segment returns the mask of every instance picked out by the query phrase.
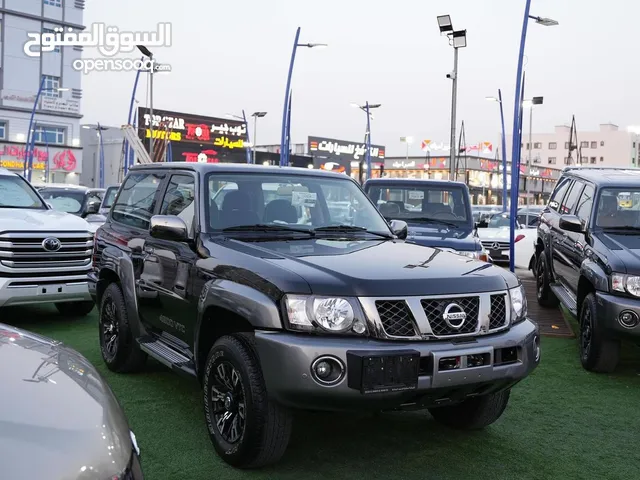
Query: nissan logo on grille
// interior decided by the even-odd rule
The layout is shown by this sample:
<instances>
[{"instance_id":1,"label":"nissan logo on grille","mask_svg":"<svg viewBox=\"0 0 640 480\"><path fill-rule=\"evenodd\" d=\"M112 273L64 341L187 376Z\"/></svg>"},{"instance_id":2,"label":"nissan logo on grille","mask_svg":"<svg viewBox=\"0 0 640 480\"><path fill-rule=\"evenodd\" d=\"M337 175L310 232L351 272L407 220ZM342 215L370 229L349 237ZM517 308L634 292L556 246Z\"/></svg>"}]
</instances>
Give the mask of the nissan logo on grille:
<instances>
[{"instance_id":1,"label":"nissan logo on grille","mask_svg":"<svg viewBox=\"0 0 640 480\"><path fill-rule=\"evenodd\" d=\"M465 321L467 316L463 309L459 305L455 303L451 303L446 307L442 316L444 320L448 326L454 329L460 329L463 325Z\"/></svg>"},{"instance_id":2,"label":"nissan logo on grille","mask_svg":"<svg viewBox=\"0 0 640 480\"><path fill-rule=\"evenodd\" d=\"M61 243L59 239L52 237L48 237L43 240L42 245L45 250L52 252L59 250L61 247Z\"/></svg>"}]
</instances>

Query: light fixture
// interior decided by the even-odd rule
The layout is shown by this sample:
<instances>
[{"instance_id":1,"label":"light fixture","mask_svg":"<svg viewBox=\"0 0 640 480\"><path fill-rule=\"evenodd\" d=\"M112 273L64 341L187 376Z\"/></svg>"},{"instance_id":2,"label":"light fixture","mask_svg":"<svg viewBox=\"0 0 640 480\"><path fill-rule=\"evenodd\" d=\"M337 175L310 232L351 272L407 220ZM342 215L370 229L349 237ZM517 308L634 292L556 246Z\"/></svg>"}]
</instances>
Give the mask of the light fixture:
<instances>
[{"instance_id":1,"label":"light fixture","mask_svg":"<svg viewBox=\"0 0 640 480\"><path fill-rule=\"evenodd\" d=\"M307 43L305 44L299 44L297 45L301 47L314 48L325 48L329 45L328 44L322 43Z\"/></svg>"},{"instance_id":2,"label":"light fixture","mask_svg":"<svg viewBox=\"0 0 640 480\"><path fill-rule=\"evenodd\" d=\"M400 137L400 141L404 143L410 144L413 143L413 137L409 136L405 136L407 137Z\"/></svg>"},{"instance_id":3,"label":"light fixture","mask_svg":"<svg viewBox=\"0 0 640 480\"><path fill-rule=\"evenodd\" d=\"M270 164L270 162L268 161L263 161L263 166L269 166Z\"/></svg>"},{"instance_id":4,"label":"light fixture","mask_svg":"<svg viewBox=\"0 0 640 480\"><path fill-rule=\"evenodd\" d=\"M499 102L501 101L497 98L492 96L488 96L484 98L488 101L495 102Z\"/></svg>"},{"instance_id":5,"label":"light fixture","mask_svg":"<svg viewBox=\"0 0 640 480\"><path fill-rule=\"evenodd\" d=\"M267 112L255 112L251 115L254 117L262 118L262 117L266 116Z\"/></svg>"},{"instance_id":6,"label":"light fixture","mask_svg":"<svg viewBox=\"0 0 640 480\"><path fill-rule=\"evenodd\" d=\"M309 169L313 169L314 167L314 165L312 164L308 164L307 168Z\"/></svg>"},{"instance_id":7,"label":"light fixture","mask_svg":"<svg viewBox=\"0 0 640 480\"><path fill-rule=\"evenodd\" d=\"M466 30L459 30L461 31L456 31L452 33L452 37L453 47L456 48L462 48L467 46L466 37Z\"/></svg>"},{"instance_id":8,"label":"light fixture","mask_svg":"<svg viewBox=\"0 0 640 480\"><path fill-rule=\"evenodd\" d=\"M20 142L23 141L25 141L25 135L21 133L18 133L16 136L16 140Z\"/></svg>"},{"instance_id":9,"label":"light fixture","mask_svg":"<svg viewBox=\"0 0 640 480\"><path fill-rule=\"evenodd\" d=\"M437 20L440 31L442 33L453 31L453 29L450 15L440 15L442 16L437 16Z\"/></svg>"},{"instance_id":10,"label":"light fixture","mask_svg":"<svg viewBox=\"0 0 640 480\"><path fill-rule=\"evenodd\" d=\"M543 97L541 96L537 96L539 97L533 97L532 100L532 104L535 105L539 105L543 104Z\"/></svg>"},{"instance_id":11,"label":"light fixture","mask_svg":"<svg viewBox=\"0 0 640 480\"><path fill-rule=\"evenodd\" d=\"M544 26L555 26L559 24L559 22L550 18L542 17L538 17L530 16L530 18L533 18L536 22L537 23Z\"/></svg>"}]
</instances>

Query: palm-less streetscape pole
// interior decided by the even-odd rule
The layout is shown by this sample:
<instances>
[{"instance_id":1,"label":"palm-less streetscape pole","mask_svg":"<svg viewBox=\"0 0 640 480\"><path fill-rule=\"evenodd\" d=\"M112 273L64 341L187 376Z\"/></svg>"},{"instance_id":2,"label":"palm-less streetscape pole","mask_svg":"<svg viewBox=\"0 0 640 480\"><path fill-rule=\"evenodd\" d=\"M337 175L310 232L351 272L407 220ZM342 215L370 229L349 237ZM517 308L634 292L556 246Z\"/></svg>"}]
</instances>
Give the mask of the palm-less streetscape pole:
<instances>
[{"instance_id":1,"label":"palm-less streetscape pole","mask_svg":"<svg viewBox=\"0 0 640 480\"><path fill-rule=\"evenodd\" d=\"M102 132L109 129L107 127L101 126L99 122L95 125L83 125L82 128L96 130L99 144L99 179L98 188L104 188L105 184L105 177L104 173L105 163L104 150L103 137Z\"/></svg>"},{"instance_id":2,"label":"palm-less streetscape pole","mask_svg":"<svg viewBox=\"0 0 640 480\"><path fill-rule=\"evenodd\" d=\"M543 104L543 97L534 97L530 100L523 100L523 106L529 108L529 131L528 154L527 166L530 173L532 162L532 150L533 146L532 139L532 135L533 113L534 105L539 105ZM527 188L526 189L526 206L529 207L530 203L530 198L529 200L530 192L530 180L531 174L526 181ZM528 226L529 224L529 210L527 207L525 210L525 225Z\"/></svg>"},{"instance_id":3,"label":"palm-less streetscape pole","mask_svg":"<svg viewBox=\"0 0 640 480\"><path fill-rule=\"evenodd\" d=\"M286 162L288 163L288 154L289 148L287 136L288 127L289 105L291 93L291 83L293 70L297 48L302 47L312 48L317 47L326 47L326 44L314 43L300 44L299 40L301 28L297 27L296 33L289 66L284 101L280 150L280 166L285 166Z\"/></svg>"},{"instance_id":4,"label":"palm-less streetscape pole","mask_svg":"<svg viewBox=\"0 0 640 480\"><path fill-rule=\"evenodd\" d=\"M365 137L365 160L367 171L367 179L372 178L371 155L371 119L373 119L373 115L371 112L372 109L376 109L381 107L381 104L370 104L367 100L363 106L357 103L351 103L351 106L358 108L366 113L367 119Z\"/></svg>"},{"instance_id":5,"label":"palm-less streetscape pole","mask_svg":"<svg viewBox=\"0 0 640 480\"><path fill-rule=\"evenodd\" d=\"M129 109L128 116L127 125L131 125L133 120L133 112L136 94L141 70L137 70L131 96ZM133 162L133 157L134 153L132 149L125 138L124 145L125 149L125 153L123 169L124 177L127 174L129 166L131 166ZM144 60L143 56L140 61Z\"/></svg>"},{"instance_id":6,"label":"palm-less streetscape pole","mask_svg":"<svg viewBox=\"0 0 640 480\"><path fill-rule=\"evenodd\" d=\"M254 165L256 161L256 157L257 135L257 122L258 118L262 118L266 116L267 112L254 112L251 117L254 117L254 128L253 135L252 162Z\"/></svg>"},{"instance_id":7,"label":"palm-less streetscape pole","mask_svg":"<svg viewBox=\"0 0 640 480\"><path fill-rule=\"evenodd\" d=\"M68 88L44 88L45 80L46 78L43 76L33 105L26 138L25 149L25 156L23 170L23 177L27 179L30 183L33 163L33 153L35 142L35 127L34 123L35 115L42 92L49 92L53 91L58 92L68 91ZM50 158L47 158L47 162L49 162Z\"/></svg>"},{"instance_id":8,"label":"palm-less streetscape pole","mask_svg":"<svg viewBox=\"0 0 640 480\"><path fill-rule=\"evenodd\" d=\"M520 122L522 87L522 75L524 55L528 22L530 18L535 20L539 24L546 26L551 26L558 25L557 21L548 18L538 17L530 15L530 10L531 0L526 0L518 59L516 79L512 138L511 193L510 218L510 269L513 273L515 269L514 247L518 192L519 182L519 156L521 141L519 134L521 126Z\"/></svg>"},{"instance_id":9,"label":"palm-less streetscape pole","mask_svg":"<svg viewBox=\"0 0 640 480\"><path fill-rule=\"evenodd\" d=\"M241 121L245 124L247 131L247 138L248 148L245 148L246 160L247 164L251 164L251 154L253 150L249 133L249 127L244 108L242 111L242 116L227 113L225 117L236 119Z\"/></svg>"},{"instance_id":10,"label":"palm-less streetscape pole","mask_svg":"<svg viewBox=\"0 0 640 480\"><path fill-rule=\"evenodd\" d=\"M149 73L150 76L149 81L149 88L150 104L149 108L150 120L150 134L149 151L149 155L153 162L153 140L154 142L153 133L153 76L155 68L153 61L153 53L146 47L142 45L137 45L138 50L145 56L149 58L151 67Z\"/></svg>"},{"instance_id":11,"label":"palm-less streetscape pole","mask_svg":"<svg viewBox=\"0 0 640 480\"><path fill-rule=\"evenodd\" d=\"M400 137L400 142L407 144L406 145L406 155L405 160L408 164L409 154L409 150L410 146L413 142L413 137L409 136L404 136L406 137Z\"/></svg>"},{"instance_id":12,"label":"palm-less streetscape pole","mask_svg":"<svg viewBox=\"0 0 640 480\"><path fill-rule=\"evenodd\" d=\"M456 180L457 175L456 162L456 151L455 147L456 139L456 119L457 99L458 49L463 48L467 46L466 39L466 30L454 31L452 24L450 15L443 15L436 17L441 34L445 33L449 39L449 43L454 47L454 68L452 73L447 74L447 78L452 79L452 95L451 118L450 161L450 180Z\"/></svg>"},{"instance_id":13,"label":"palm-less streetscape pole","mask_svg":"<svg viewBox=\"0 0 640 480\"><path fill-rule=\"evenodd\" d=\"M508 202L507 185L507 180L508 176L507 169L506 137L505 129L504 114L502 95L500 88L498 91L498 97L487 97L487 100L491 101L495 101L499 103L500 110L501 126L502 161L502 192L502 211L506 212Z\"/></svg>"}]
</instances>

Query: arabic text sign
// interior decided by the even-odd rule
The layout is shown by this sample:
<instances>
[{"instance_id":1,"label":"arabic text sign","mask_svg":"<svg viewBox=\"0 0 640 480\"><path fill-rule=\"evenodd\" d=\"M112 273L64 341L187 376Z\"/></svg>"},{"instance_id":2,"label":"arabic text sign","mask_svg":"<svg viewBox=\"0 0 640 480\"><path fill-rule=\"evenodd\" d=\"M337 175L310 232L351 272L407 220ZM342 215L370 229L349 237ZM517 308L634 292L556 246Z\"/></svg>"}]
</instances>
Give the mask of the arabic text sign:
<instances>
[{"instance_id":1,"label":"arabic text sign","mask_svg":"<svg viewBox=\"0 0 640 480\"><path fill-rule=\"evenodd\" d=\"M443 151L451 151L451 146L442 142L434 142L428 139L422 141L421 147L422 151L426 152ZM494 150L491 142L480 142L480 143L463 147L462 146L461 151L471 152L476 151L482 153L490 153Z\"/></svg>"},{"instance_id":2,"label":"arabic text sign","mask_svg":"<svg viewBox=\"0 0 640 480\"><path fill-rule=\"evenodd\" d=\"M310 154L320 156L325 155L334 158L343 158L351 160L358 160L365 157L366 148L366 144L362 143L358 143L339 140L321 137L308 137L308 146ZM373 159L385 159L385 146L371 145L371 149L370 154Z\"/></svg>"},{"instance_id":3,"label":"arabic text sign","mask_svg":"<svg viewBox=\"0 0 640 480\"><path fill-rule=\"evenodd\" d=\"M120 53L130 53L135 51L138 45L143 45L148 48L161 47L170 47L172 43L172 23L158 23L156 32L143 32L121 31L116 26L108 26L103 23L93 23L90 29L82 31L76 31L72 28L66 28L58 27L53 29L53 33L28 33L29 40L25 43L23 49L25 54L30 57L40 57L42 52L52 52L58 47L62 46L95 47L104 57L113 57Z\"/></svg>"}]
</instances>

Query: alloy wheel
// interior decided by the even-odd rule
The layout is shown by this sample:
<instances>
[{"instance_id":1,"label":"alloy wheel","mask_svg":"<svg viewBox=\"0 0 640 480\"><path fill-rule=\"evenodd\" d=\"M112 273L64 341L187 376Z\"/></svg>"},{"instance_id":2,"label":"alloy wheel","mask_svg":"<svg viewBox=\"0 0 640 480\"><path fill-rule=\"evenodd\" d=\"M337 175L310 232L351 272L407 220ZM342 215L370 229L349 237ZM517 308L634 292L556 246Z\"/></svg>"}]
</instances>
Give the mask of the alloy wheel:
<instances>
[{"instance_id":1,"label":"alloy wheel","mask_svg":"<svg viewBox=\"0 0 640 480\"><path fill-rule=\"evenodd\" d=\"M585 358L589 355L592 341L592 321L591 310L587 307L585 307L581 324L580 333L581 338L580 343L583 358Z\"/></svg>"},{"instance_id":2,"label":"alloy wheel","mask_svg":"<svg viewBox=\"0 0 640 480\"><path fill-rule=\"evenodd\" d=\"M544 270L545 268L543 259L541 259L538 266L537 271L536 279L537 287L537 293L538 299L542 298L543 296L545 286L544 284L545 280L544 276L545 276Z\"/></svg>"},{"instance_id":3,"label":"alloy wheel","mask_svg":"<svg viewBox=\"0 0 640 480\"><path fill-rule=\"evenodd\" d=\"M211 388L211 404L215 423L219 433L226 442L232 444L236 443L242 439L246 422L246 407L244 390L240 374L232 364L226 361L219 362L213 372L213 380Z\"/></svg>"},{"instance_id":4,"label":"alloy wheel","mask_svg":"<svg viewBox=\"0 0 640 480\"><path fill-rule=\"evenodd\" d=\"M100 319L101 325L101 341L103 348L109 359L114 358L117 352L119 341L119 325L116 310L116 305L112 298L105 299Z\"/></svg>"}]
</instances>

